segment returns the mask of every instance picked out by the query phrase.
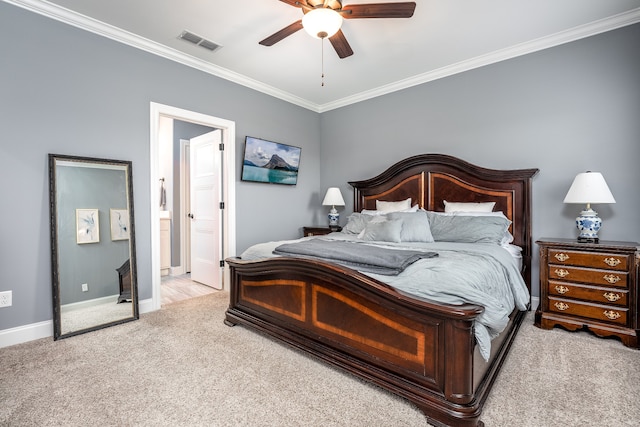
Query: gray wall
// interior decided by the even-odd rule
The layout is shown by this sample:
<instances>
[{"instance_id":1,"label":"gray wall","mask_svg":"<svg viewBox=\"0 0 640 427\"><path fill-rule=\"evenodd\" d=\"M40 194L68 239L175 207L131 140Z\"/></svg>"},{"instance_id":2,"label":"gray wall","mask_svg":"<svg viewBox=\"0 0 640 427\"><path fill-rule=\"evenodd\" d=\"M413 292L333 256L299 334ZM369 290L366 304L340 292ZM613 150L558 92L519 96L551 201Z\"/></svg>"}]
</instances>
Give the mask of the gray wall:
<instances>
[{"instance_id":1,"label":"gray wall","mask_svg":"<svg viewBox=\"0 0 640 427\"><path fill-rule=\"evenodd\" d=\"M300 227L309 223L315 214L308 201L319 192L319 114L204 73L4 3L0 1L0 127L3 139L0 148L2 163L0 224L2 239L0 257L0 290L13 290L13 307L0 309L0 330L52 319L51 296L47 154L52 153L125 160L132 160L138 276L141 299L151 298L150 197L150 102L160 103L234 121L236 125L236 152L242 153L245 134L303 147L300 177L297 186L272 186L239 182L240 156L237 165L237 249L242 250L255 242L300 236Z\"/></svg>"},{"instance_id":2,"label":"gray wall","mask_svg":"<svg viewBox=\"0 0 640 427\"><path fill-rule=\"evenodd\" d=\"M600 239L640 241L639 207L640 155L640 24L628 27L471 71L325 113L322 117L321 187L340 186L347 205L342 212L351 212L354 194L347 181L371 178L399 159L421 153L442 153L454 155L487 168L540 168L533 182L533 237L577 237L574 219L583 207L576 205L564 205L563 200L576 174L589 170L602 172L617 202L612 205L593 205L603 220ZM538 284L537 246L535 252L533 286Z\"/></svg>"}]
</instances>

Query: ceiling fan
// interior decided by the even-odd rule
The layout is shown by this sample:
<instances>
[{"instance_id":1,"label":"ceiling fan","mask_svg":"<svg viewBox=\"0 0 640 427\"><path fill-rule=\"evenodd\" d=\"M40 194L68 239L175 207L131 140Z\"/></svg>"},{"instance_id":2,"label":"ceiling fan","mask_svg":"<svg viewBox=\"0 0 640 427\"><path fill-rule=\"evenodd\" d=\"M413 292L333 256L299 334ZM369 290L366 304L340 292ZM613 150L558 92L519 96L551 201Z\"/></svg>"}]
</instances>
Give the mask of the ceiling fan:
<instances>
[{"instance_id":1,"label":"ceiling fan","mask_svg":"<svg viewBox=\"0 0 640 427\"><path fill-rule=\"evenodd\" d=\"M295 7L301 8L304 14L303 18L293 23L259 42L260 45L271 46L303 28L312 36L321 39L328 38L340 58L345 58L352 55L353 51L340 28L343 19L386 18L408 18L412 17L416 6L416 2L357 4L342 6L342 2L338 0L279 0Z\"/></svg>"}]
</instances>

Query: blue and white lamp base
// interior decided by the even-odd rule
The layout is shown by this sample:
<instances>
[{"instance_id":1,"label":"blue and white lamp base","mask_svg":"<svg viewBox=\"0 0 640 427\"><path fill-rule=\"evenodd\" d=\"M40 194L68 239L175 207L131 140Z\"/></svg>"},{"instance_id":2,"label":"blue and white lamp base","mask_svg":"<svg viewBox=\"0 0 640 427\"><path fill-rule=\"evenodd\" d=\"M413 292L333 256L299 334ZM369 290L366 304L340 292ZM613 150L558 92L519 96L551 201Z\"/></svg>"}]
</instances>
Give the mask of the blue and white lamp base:
<instances>
[{"instance_id":1,"label":"blue and white lamp base","mask_svg":"<svg viewBox=\"0 0 640 427\"><path fill-rule=\"evenodd\" d=\"M599 241L598 234L602 224L602 220L598 216L596 212L590 208L581 211L580 215L576 219L576 225L580 233L578 237L578 242L591 243L596 243Z\"/></svg>"},{"instance_id":2,"label":"blue and white lamp base","mask_svg":"<svg viewBox=\"0 0 640 427\"><path fill-rule=\"evenodd\" d=\"M339 214L335 208L334 206L330 211L328 215L329 223L329 228L332 229L338 229L339 227Z\"/></svg>"}]
</instances>

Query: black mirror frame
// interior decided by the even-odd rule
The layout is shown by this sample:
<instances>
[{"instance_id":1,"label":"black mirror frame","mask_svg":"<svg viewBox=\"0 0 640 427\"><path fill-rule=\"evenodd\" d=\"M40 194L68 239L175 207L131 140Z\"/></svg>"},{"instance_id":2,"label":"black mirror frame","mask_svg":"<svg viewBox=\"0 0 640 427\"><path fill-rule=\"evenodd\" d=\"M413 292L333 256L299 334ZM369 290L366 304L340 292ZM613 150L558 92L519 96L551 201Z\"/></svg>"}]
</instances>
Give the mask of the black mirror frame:
<instances>
[{"instance_id":1,"label":"black mirror frame","mask_svg":"<svg viewBox=\"0 0 640 427\"><path fill-rule=\"evenodd\" d=\"M56 340L81 334L128 322L139 319L139 310L136 253L135 236L133 187L132 178L132 162L128 161L54 154L49 154L49 192L50 226L51 271L53 313L53 322L54 328L53 339ZM129 255L131 283L132 316L86 328L62 334L60 294L58 239L57 226L58 220L57 205L56 160L118 165L126 166L127 184L127 195L129 214Z\"/></svg>"}]
</instances>

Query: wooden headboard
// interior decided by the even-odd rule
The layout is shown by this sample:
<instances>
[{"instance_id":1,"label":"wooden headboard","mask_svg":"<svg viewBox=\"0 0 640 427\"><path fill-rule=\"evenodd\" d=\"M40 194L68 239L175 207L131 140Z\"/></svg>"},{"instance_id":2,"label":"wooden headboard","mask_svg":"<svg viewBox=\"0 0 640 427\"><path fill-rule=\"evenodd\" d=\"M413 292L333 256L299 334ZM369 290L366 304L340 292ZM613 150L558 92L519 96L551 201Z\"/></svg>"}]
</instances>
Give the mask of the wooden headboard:
<instances>
[{"instance_id":1,"label":"wooden headboard","mask_svg":"<svg viewBox=\"0 0 640 427\"><path fill-rule=\"evenodd\" d=\"M539 169L496 170L484 168L451 156L439 154L422 154L405 159L395 164L377 176L367 180L348 182L354 189L354 211L376 208L375 200L394 201L404 200L410 197L413 204L418 204L421 208L432 211L444 211L443 199L452 202L495 202L494 211L501 211L512 221L511 232L514 237L514 244L523 248L523 275L528 287L531 288L531 258L532 254L531 221L531 181Z\"/></svg>"}]
</instances>

